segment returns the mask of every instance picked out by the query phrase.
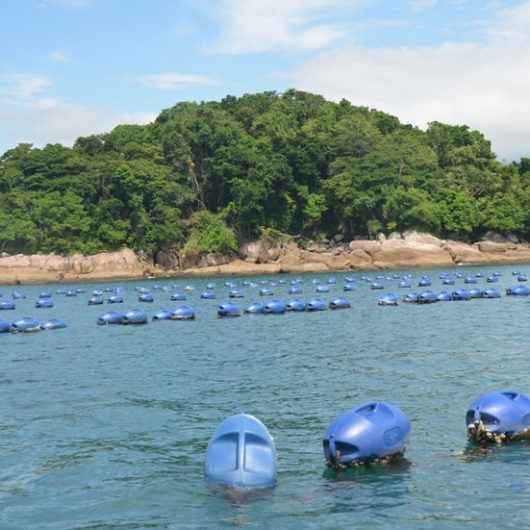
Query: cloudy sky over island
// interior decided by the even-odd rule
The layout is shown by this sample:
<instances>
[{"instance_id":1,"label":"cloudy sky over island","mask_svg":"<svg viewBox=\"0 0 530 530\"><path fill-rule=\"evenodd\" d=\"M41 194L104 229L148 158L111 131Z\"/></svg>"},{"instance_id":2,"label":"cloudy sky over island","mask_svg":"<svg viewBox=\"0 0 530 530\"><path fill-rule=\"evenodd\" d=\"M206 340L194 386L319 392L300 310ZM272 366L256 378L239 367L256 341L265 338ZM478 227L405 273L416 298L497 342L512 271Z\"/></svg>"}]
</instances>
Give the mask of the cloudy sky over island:
<instances>
[{"instance_id":1,"label":"cloudy sky over island","mask_svg":"<svg viewBox=\"0 0 530 530\"><path fill-rule=\"evenodd\" d=\"M348 99L354 104L377 108L399 116L404 121L423 127L431 120L467 124L486 133L499 157L507 160L530 155L530 0L150 0L125 2L121 0L2 0L0 13L0 153L20 142L71 144L77 136L109 130L118 123L148 123L159 111L181 100L217 100L228 94L296 88L319 93L332 100Z\"/></svg>"}]
</instances>

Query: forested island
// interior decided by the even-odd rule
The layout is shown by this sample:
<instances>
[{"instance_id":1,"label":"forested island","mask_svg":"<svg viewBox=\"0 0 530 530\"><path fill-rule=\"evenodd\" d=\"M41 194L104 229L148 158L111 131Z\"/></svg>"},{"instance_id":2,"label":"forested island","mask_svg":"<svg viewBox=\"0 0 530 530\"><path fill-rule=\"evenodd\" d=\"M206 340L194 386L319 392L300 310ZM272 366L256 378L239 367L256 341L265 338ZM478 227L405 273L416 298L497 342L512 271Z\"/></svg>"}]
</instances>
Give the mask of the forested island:
<instances>
[{"instance_id":1,"label":"forested island","mask_svg":"<svg viewBox=\"0 0 530 530\"><path fill-rule=\"evenodd\" d=\"M484 135L467 127L434 122L424 131L381 111L353 105L346 100L336 103L306 92L290 90L283 93L267 92L202 103L183 102L161 112L155 122L144 126L122 125L108 133L78 138L72 148L54 144L39 149L24 143L4 153L0 159L0 252L23 253L93 254L127 247L152 258L165 249L178 248L184 255L203 252L236 253L241 244L259 238L263 233L305 241L371 239L378 234L416 230L447 239L477 241L489 230L524 240L530 239L530 158L506 164L498 160Z\"/></svg>"}]
</instances>

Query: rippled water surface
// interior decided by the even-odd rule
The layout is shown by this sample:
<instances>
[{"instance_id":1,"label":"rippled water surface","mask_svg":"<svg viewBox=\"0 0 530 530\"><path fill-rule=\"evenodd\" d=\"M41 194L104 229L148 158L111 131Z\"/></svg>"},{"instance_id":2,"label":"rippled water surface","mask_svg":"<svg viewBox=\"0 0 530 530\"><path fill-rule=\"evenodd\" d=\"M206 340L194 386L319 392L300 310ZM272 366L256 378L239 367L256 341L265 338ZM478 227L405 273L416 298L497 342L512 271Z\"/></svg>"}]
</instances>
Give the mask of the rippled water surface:
<instances>
[{"instance_id":1,"label":"rippled water surface","mask_svg":"<svg viewBox=\"0 0 530 530\"><path fill-rule=\"evenodd\" d=\"M354 293L345 293L353 305L351 310L250 317L227 320L216 319L216 304L228 294L223 278L205 280L122 282L127 302L121 306L86 306L90 291L106 284L84 285L88 293L71 299L54 294L55 308L34 310L36 295L44 289L54 292L59 286L20 287L29 299L17 302L17 311L0 311L0 320L29 315L41 318L65 318L68 329L25 335L0 334L0 526L1 530L262 528L397 529L528 528L530 524L530 446L515 445L477 456L466 445L464 419L467 405L478 393L507 386L530 394L529 357L529 298L440 303L426 306L377 307L376 299L382 294L361 283ZM256 415L267 425L277 444L279 472L278 486L272 493L240 504L209 491L203 480L203 461L208 439L223 417L243 411ZM410 464L394 469L375 467L334 476L326 471L320 446L323 433L336 414L371 399L387 400L400 406L410 418L413 430L407 456ZM194 285L195 289L186 302L195 308L198 318L195 322L152 322L143 327L96 326L96 317L107 310L137 307L135 286ZM157 309L174 307L169 292L154 291L156 302L142 305L151 315ZM200 301L199 294L209 280L216 283L217 301ZM313 278L326 276L304 275L304 300L314 294ZM246 288L241 308L258 299L257 289ZM513 284L511 267L503 268L499 288ZM336 274L337 284L324 299L341 294L344 275ZM276 287L276 295L285 299L291 276L283 275L286 285ZM434 289L442 289L437 271L431 271ZM491 269L459 269L466 274ZM0 291L6 296L13 290L4 286ZM397 291L397 281L386 283Z\"/></svg>"}]
</instances>

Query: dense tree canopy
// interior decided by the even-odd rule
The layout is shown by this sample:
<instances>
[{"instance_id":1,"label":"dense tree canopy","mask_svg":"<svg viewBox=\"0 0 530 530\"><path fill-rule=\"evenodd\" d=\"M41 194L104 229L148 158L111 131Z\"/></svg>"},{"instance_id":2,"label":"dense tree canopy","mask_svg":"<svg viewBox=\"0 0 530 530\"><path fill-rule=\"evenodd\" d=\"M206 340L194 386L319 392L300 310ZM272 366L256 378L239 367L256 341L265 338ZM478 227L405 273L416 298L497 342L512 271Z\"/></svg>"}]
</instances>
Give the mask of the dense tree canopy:
<instances>
[{"instance_id":1,"label":"dense tree canopy","mask_svg":"<svg viewBox=\"0 0 530 530\"><path fill-rule=\"evenodd\" d=\"M343 101L335 103L309 93L291 90L281 94L270 92L226 98L219 102L180 103L162 112L154 123L145 126L121 125L109 133L79 138L72 148L52 144L40 149L24 143L0 156L0 252L94 252L127 246L150 253L174 244L188 251L227 251L236 249L239 242L257 237L264 228L309 238L329 237L339 233L348 238L416 228L449 238L474 239L490 230L513 233L527 239L530 235L530 158L523 158L519 163L503 164L496 159L489 141L479 132L465 127L432 122L426 131L401 123L396 117Z\"/></svg>"}]
</instances>

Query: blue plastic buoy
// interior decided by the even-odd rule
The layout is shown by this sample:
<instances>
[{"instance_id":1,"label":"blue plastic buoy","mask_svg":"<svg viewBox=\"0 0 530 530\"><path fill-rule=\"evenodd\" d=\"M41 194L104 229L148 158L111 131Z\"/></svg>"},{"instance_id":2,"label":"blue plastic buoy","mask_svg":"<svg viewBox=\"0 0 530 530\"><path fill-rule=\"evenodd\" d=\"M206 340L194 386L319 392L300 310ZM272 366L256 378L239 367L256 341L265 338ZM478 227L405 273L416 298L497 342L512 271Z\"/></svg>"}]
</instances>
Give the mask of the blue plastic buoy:
<instances>
[{"instance_id":1,"label":"blue plastic buoy","mask_svg":"<svg viewBox=\"0 0 530 530\"><path fill-rule=\"evenodd\" d=\"M26 295L18 291L13 291L12 296L12 298L13 300L24 299L26 298Z\"/></svg>"},{"instance_id":2,"label":"blue plastic buoy","mask_svg":"<svg viewBox=\"0 0 530 530\"><path fill-rule=\"evenodd\" d=\"M35 308L53 308L54 304L52 299L50 298L42 298L38 299L35 305Z\"/></svg>"},{"instance_id":3,"label":"blue plastic buoy","mask_svg":"<svg viewBox=\"0 0 530 530\"><path fill-rule=\"evenodd\" d=\"M0 333L6 333L11 331L11 323L6 321L0 320Z\"/></svg>"},{"instance_id":4,"label":"blue plastic buoy","mask_svg":"<svg viewBox=\"0 0 530 530\"><path fill-rule=\"evenodd\" d=\"M501 293L499 289L495 288L487 288L482 291L482 298L488 299L501 298Z\"/></svg>"},{"instance_id":5,"label":"blue plastic buoy","mask_svg":"<svg viewBox=\"0 0 530 530\"><path fill-rule=\"evenodd\" d=\"M171 319L174 320L184 321L191 320L195 320L195 314L194 310L190 307L186 305L181 305L176 308L173 312Z\"/></svg>"},{"instance_id":6,"label":"blue plastic buoy","mask_svg":"<svg viewBox=\"0 0 530 530\"><path fill-rule=\"evenodd\" d=\"M343 291L348 292L355 290L356 286L355 284L351 283L346 283L343 287Z\"/></svg>"},{"instance_id":7,"label":"blue plastic buoy","mask_svg":"<svg viewBox=\"0 0 530 530\"><path fill-rule=\"evenodd\" d=\"M115 325L122 324L123 322L124 313L114 311L110 311L100 316L97 321L97 325Z\"/></svg>"},{"instance_id":8,"label":"blue plastic buoy","mask_svg":"<svg viewBox=\"0 0 530 530\"><path fill-rule=\"evenodd\" d=\"M173 294L172 294L170 298L171 301L186 301L186 295L182 293L177 292Z\"/></svg>"},{"instance_id":9,"label":"blue plastic buoy","mask_svg":"<svg viewBox=\"0 0 530 530\"><path fill-rule=\"evenodd\" d=\"M437 294L432 291L428 290L420 293L419 293L417 301L418 304L429 304L438 302Z\"/></svg>"},{"instance_id":10,"label":"blue plastic buoy","mask_svg":"<svg viewBox=\"0 0 530 530\"><path fill-rule=\"evenodd\" d=\"M411 288L412 286L411 282L407 280L403 280L399 282L399 288Z\"/></svg>"},{"instance_id":11,"label":"blue plastic buoy","mask_svg":"<svg viewBox=\"0 0 530 530\"><path fill-rule=\"evenodd\" d=\"M273 296L274 294L274 293L271 289L267 288L263 288L259 290L259 295L262 296Z\"/></svg>"},{"instance_id":12,"label":"blue plastic buoy","mask_svg":"<svg viewBox=\"0 0 530 530\"><path fill-rule=\"evenodd\" d=\"M250 305L245 309L245 313L250 314L262 314L265 306L263 303L257 302L258 303L253 303Z\"/></svg>"},{"instance_id":13,"label":"blue plastic buoy","mask_svg":"<svg viewBox=\"0 0 530 530\"><path fill-rule=\"evenodd\" d=\"M274 300L270 302L269 302L264 306L263 313L266 314L284 314L286 311L286 306L284 302L280 300Z\"/></svg>"},{"instance_id":14,"label":"blue plastic buoy","mask_svg":"<svg viewBox=\"0 0 530 530\"><path fill-rule=\"evenodd\" d=\"M230 290L228 295L230 299L231 298L244 298L244 295L242 291L235 289L231 290Z\"/></svg>"},{"instance_id":15,"label":"blue plastic buoy","mask_svg":"<svg viewBox=\"0 0 530 530\"><path fill-rule=\"evenodd\" d=\"M453 302L454 301L466 301L471 299L471 295L469 291L469 290L461 288L456 290L451 293Z\"/></svg>"},{"instance_id":16,"label":"blue plastic buoy","mask_svg":"<svg viewBox=\"0 0 530 530\"><path fill-rule=\"evenodd\" d=\"M154 302L154 298L152 294L150 293L143 293L139 295L138 300L140 302L148 303L152 303Z\"/></svg>"},{"instance_id":17,"label":"blue plastic buoy","mask_svg":"<svg viewBox=\"0 0 530 530\"><path fill-rule=\"evenodd\" d=\"M377 282L373 282L371 285L371 289L374 290L379 290L384 289L384 285L381 283Z\"/></svg>"},{"instance_id":18,"label":"blue plastic buoy","mask_svg":"<svg viewBox=\"0 0 530 530\"><path fill-rule=\"evenodd\" d=\"M324 436L323 443L324 455L328 464L332 467L338 468L349 465L367 463L399 456L404 453L411 429L410 422L403 412L396 406L382 402L368 402L337 417L330 426Z\"/></svg>"},{"instance_id":19,"label":"blue plastic buoy","mask_svg":"<svg viewBox=\"0 0 530 530\"><path fill-rule=\"evenodd\" d=\"M120 295L113 295L108 298L107 303L112 304L123 303L124 301L123 297Z\"/></svg>"},{"instance_id":20,"label":"blue plastic buoy","mask_svg":"<svg viewBox=\"0 0 530 530\"><path fill-rule=\"evenodd\" d=\"M332 310L345 309L351 308L351 304L350 303L347 299L341 297L333 299L329 304L329 308Z\"/></svg>"},{"instance_id":21,"label":"blue plastic buoy","mask_svg":"<svg viewBox=\"0 0 530 530\"><path fill-rule=\"evenodd\" d=\"M498 276L494 275L491 275L487 277L486 282L489 283L497 283L498 281Z\"/></svg>"},{"instance_id":22,"label":"blue plastic buoy","mask_svg":"<svg viewBox=\"0 0 530 530\"><path fill-rule=\"evenodd\" d=\"M403 302L406 303L417 303L418 301L419 294L414 292L410 292L412 293L408 293L403 299Z\"/></svg>"},{"instance_id":23,"label":"blue plastic buoy","mask_svg":"<svg viewBox=\"0 0 530 530\"><path fill-rule=\"evenodd\" d=\"M140 325L148 323L148 319L147 314L143 310L139 309L135 309L128 311L123 315L122 320L122 324L127 325Z\"/></svg>"},{"instance_id":24,"label":"blue plastic buoy","mask_svg":"<svg viewBox=\"0 0 530 530\"><path fill-rule=\"evenodd\" d=\"M477 278L472 276L469 276L465 278L464 281L465 284L476 284L477 282Z\"/></svg>"},{"instance_id":25,"label":"blue plastic buoy","mask_svg":"<svg viewBox=\"0 0 530 530\"><path fill-rule=\"evenodd\" d=\"M102 296L92 296L88 301L88 305L101 305L104 303L103 298L100 297Z\"/></svg>"},{"instance_id":26,"label":"blue plastic buoy","mask_svg":"<svg viewBox=\"0 0 530 530\"><path fill-rule=\"evenodd\" d=\"M58 319L52 319L47 321L46 321L41 324L41 329L46 330L52 330L63 329L67 327L66 323L62 320Z\"/></svg>"},{"instance_id":27,"label":"blue plastic buoy","mask_svg":"<svg viewBox=\"0 0 530 530\"><path fill-rule=\"evenodd\" d=\"M300 300L290 300L286 305L286 311L291 312L304 312L306 309L306 303Z\"/></svg>"},{"instance_id":28,"label":"blue plastic buoy","mask_svg":"<svg viewBox=\"0 0 530 530\"><path fill-rule=\"evenodd\" d=\"M202 299L209 300L214 300L216 297L215 293L212 291L206 291L202 293L201 294L200 298Z\"/></svg>"},{"instance_id":29,"label":"blue plastic buoy","mask_svg":"<svg viewBox=\"0 0 530 530\"><path fill-rule=\"evenodd\" d=\"M517 286L507 288L505 293L509 296L529 296L530 294L530 288L526 285L515 285Z\"/></svg>"},{"instance_id":30,"label":"blue plastic buoy","mask_svg":"<svg viewBox=\"0 0 530 530\"><path fill-rule=\"evenodd\" d=\"M207 450L204 471L206 480L212 485L219 485L237 489L251 489L270 488L275 486L277 474L276 453L274 441L264 424L255 417L245 414L239 414L225 419L216 430L209 442Z\"/></svg>"},{"instance_id":31,"label":"blue plastic buoy","mask_svg":"<svg viewBox=\"0 0 530 530\"><path fill-rule=\"evenodd\" d=\"M439 293L438 292L437 299L439 301L451 301L452 299L451 293L450 293L447 291L443 291Z\"/></svg>"},{"instance_id":32,"label":"blue plastic buoy","mask_svg":"<svg viewBox=\"0 0 530 530\"><path fill-rule=\"evenodd\" d=\"M519 274L517 277L517 281L522 282L527 282L528 280L528 278L526 274Z\"/></svg>"},{"instance_id":33,"label":"blue plastic buoy","mask_svg":"<svg viewBox=\"0 0 530 530\"><path fill-rule=\"evenodd\" d=\"M18 320L17 320L11 324L11 330L14 332L18 332L25 333L41 331L41 325L40 321L30 317L24 317Z\"/></svg>"},{"instance_id":34,"label":"blue plastic buoy","mask_svg":"<svg viewBox=\"0 0 530 530\"><path fill-rule=\"evenodd\" d=\"M379 298L377 302L379 306L397 306L399 303L399 297L397 294L390 292Z\"/></svg>"},{"instance_id":35,"label":"blue plastic buoy","mask_svg":"<svg viewBox=\"0 0 530 530\"><path fill-rule=\"evenodd\" d=\"M455 285L455 279L453 278L448 278L450 277L443 279L442 284L450 286Z\"/></svg>"},{"instance_id":36,"label":"blue plastic buoy","mask_svg":"<svg viewBox=\"0 0 530 530\"><path fill-rule=\"evenodd\" d=\"M65 294L66 297L77 297L77 292L73 290L67 290Z\"/></svg>"},{"instance_id":37,"label":"blue plastic buoy","mask_svg":"<svg viewBox=\"0 0 530 530\"><path fill-rule=\"evenodd\" d=\"M327 309L326 303L323 300L319 299L311 299L306 305L306 310L310 312L323 311Z\"/></svg>"},{"instance_id":38,"label":"blue plastic buoy","mask_svg":"<svg viewBox=\"0 0 530 530\"><path fill-rule=\"evenodd\" d=\"M480 288L471 288L469 291L470 296L472 299L481 298L483 293L483 290Z\"/></svg>"},{"instance_id":39,"label":"blue plastic buoy","mask_svg":"<svg viewBox=\"0 0 530 530\"><path fill-rule=\"evenodd\" d=\"M325 285L318 285L316 288L316 292L319 293L326 293L330 291L330 290L329 286Z\"/></svg>"},{"instance_id":40,"label":"blue plastic buoy","mask_svg":"<svg viewBox=\"0 0 530 530\"><path fill-rule=\"evenodd\" d=\"M170 320L173 314L173 311L162 309L154 314L152 318L153 321Z\"/></svg>"},{"instance_id":41,"label":"blue plastic buoy","mask_svg":"<svg viewBox=\"0 0 530 530\"><path fill-rule=\"evenodd\" d=\"M430 278L426 277L422 277L419 281L418 283L418 287L429 287L432 285L432 281Z\"/></svg>"},{"instance_id":42,"label":"blue plastic buoy","mask_svg":"<svg viewBox=\"0 0 530 530\"><path fill-rule=\"evenodd\" d=\"M11 300L1 300L0 303L0 310L15 310L16 307L14 302Z\"/></svg>"},{"instance_id":43,"label":"blue plastic buoy","mask_svg":"<svg viewBox=\"0 0 530 530\"><path fill-rule=\"evenodd\" d=\"M95 290L92 292L92 296L95 297L100 297L104 294L102 290Z\"/></svg>"},{"instance_id":44,"label":"blue plastic buoy","mask_svg":"<svg viewBox=\"0 0 530 530\"><path fill-rule=\"evenodd\" d=\"M301 294L303 293L303 289L300 286L296 285L288 289L288 294L292 295Z\"/></svg>"},{"instance_id":45,"label":"blue plastic buoy","mask_svg":"<svg viewBox=\"0 0 530 530\"><path fill-rule=\"evenodd\" d=\"M466 424L469 438L479 443L508 441L524 434L530 429L530 398L523 394L510 390L490 392L479 397L471 403L466 414Z\"/></svg>"},{"instance_id":46,"label":"blue plastic buoy","mask_svg":"<svg viewBox=\"0 0 530 530\"><path fill-rule=\"evenodd\" d=\"M40 299L48 298L52 298L52 294L49 292L41 292L39 296Z\"/></svg>"},{"instance_id":47,"label":"blue plastic buoy","mask_svg":"<svg viewBox=\"0 0 530 530\"><path fill-rule=\"evenodd\" d=\"M218 306L218 312L217 310L218 317L222 318L239 317L241 314L240 309L235 305L231 303L223 303Z\"/></svg>"}]
</instances>

